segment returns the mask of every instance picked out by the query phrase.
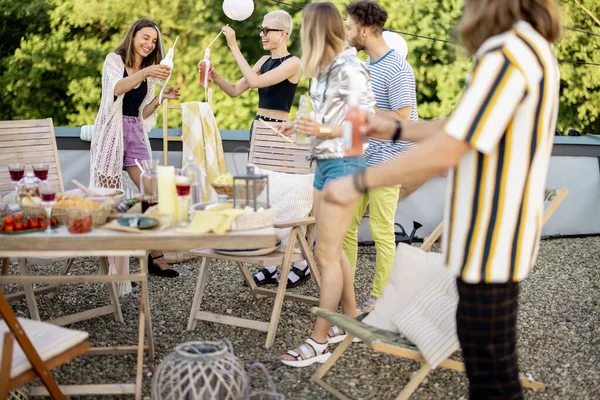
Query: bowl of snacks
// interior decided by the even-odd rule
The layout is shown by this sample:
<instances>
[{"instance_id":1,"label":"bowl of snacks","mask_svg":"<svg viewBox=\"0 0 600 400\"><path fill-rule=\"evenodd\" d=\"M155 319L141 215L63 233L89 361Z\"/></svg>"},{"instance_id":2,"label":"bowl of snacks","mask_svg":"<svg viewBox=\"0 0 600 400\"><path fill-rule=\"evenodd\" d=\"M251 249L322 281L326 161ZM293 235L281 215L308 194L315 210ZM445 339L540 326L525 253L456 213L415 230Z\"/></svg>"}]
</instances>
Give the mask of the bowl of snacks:
<instances>
[{"instance_id":1,"label":"bowl of snacks","mask_svg":"<svg viewBox=\"0 0 600 400\"><path fill-rule=\"evenodd\" d=\"M66 194L87 199L97 203L102 203L109 199L117 206L122 202L125 196L125 192L121 189L107 188L95 188L89 189L98 195L96 196L92 196L83 192L81 189L75 189L64 192Z\"/></svg>"},{"instance_id":2,"label":"bowl of snacks","mask_svg":"<svg viewBox=\"0 0 600 400\"><path fill-rule=\"evenodd\" d=\"M90 209L78 208L74 208L67 211L67 228L69 233L75 234L86 233L92 231L93 221L93 211Z\"/></svg>"}]
</instances>

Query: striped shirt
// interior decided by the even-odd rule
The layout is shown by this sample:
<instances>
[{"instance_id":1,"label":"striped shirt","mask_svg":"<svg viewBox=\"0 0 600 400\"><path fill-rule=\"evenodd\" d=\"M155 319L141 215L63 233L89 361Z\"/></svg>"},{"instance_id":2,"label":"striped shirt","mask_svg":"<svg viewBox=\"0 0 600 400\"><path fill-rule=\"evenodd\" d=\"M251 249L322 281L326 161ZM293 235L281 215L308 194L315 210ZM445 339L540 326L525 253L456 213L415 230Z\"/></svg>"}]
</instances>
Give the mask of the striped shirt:
<instances>
[{"instance_id":1,"label":"striped shirt","mask_svg":"<svg viewBox=\"0 0 600 400\"><path fill-rule=\"evenodd\" d=\"M377 108L386 111L395 111L400 108L410 106L412 107L410 121L418 121L414 71L408 61L392 49L377 61L372 62L368 59L366 63L370 71L372 87L375 95ZM393 159L398 155L411 147L412 143L404 141L399 141L395 144L390 140L376 139L370 138L365 154L368 165L377 165Z\"/></svg>"},{"instance_id":2,"label":"striped shirt","mask_svg":"<svg viewBox=\"0 0 600 400\"><path fill-rule=\"evenodd\" d=\"M541 232L546 178L551 154L559 104L559 77L556 58L548 42L526 22L520 21L509 31L486 40L477 51L475 68L467 80L467 85L458 105L443 127L448 135L469 144L472 148L462 158L459 164L449 175L445 216L444 251L449 268L466 283L504 283L510 281L518 282L526 277L536 258Z\"/></svg>"}]
</instances>

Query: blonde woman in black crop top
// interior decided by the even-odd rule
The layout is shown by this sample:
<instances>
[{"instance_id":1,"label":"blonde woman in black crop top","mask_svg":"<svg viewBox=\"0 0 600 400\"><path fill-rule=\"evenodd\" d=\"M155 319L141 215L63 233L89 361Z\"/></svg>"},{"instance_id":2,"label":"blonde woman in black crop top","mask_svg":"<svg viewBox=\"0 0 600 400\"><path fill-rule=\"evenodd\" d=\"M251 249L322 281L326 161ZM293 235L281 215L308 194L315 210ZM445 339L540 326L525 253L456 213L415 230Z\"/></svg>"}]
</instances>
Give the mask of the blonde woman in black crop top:
<instances>
[{"instance_id":1,"label":"blonde woman in black crop top","mask_svg":"<svg viewBox=\"0 0 600 400\"><path fill-rule=\"evenodd\" d=\"M234 83L229 82L220 76L213 68L210 72L211 79L226 93L231 97L236 97L251 88L258 88L259 96L259 104L256 118L261 118L271 122L287 121L297 85L301 75L301 63L299 58L290 54L287 48L287 42L292 30L292 21L290 15L282 10L276 10L265 15L262 25L259 29L259 36L261 37L264 50L270 51L270 56L262 56L252 68L245 59L238 46L234 30L230 26L223 27L223 33L227 40L228 45L243 75L242 79Z\"/></svg>"}]
</instances>

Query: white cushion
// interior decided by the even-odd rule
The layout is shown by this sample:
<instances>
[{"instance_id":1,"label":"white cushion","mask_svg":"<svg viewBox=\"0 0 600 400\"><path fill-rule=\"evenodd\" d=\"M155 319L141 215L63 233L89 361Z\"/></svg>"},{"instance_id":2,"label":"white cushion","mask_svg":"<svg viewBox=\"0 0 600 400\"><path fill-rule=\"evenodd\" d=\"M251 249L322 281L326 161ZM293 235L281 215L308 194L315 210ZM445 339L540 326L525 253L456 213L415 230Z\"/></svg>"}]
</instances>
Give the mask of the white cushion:
<instances>
[{"instance_id":1,"label":"white cushion","mask_svg":"<svg viewBox=\"0 0 600 400\"><path fill-rule=\"evenodd\" d=\"M456 315L458 300L458 295L455 278L452 273L447 270L440 275L395 316L393 321L398 331L416 345L433 370L437 366L459 348L459 342L456 330Z\"/></svg>"},{"instance_id":2,"label":"white cushion","mask_svg":"<svg viewBox=\"0 0 600 400\"><path fill-rule=\"evenodd\" d=\"M88 333L56 326L52 324L28 319L18 318L18 320L29 339L43 361L46 361L83 342L88 338ZM15 337L12 359L11 379L32 368L25 354L18 343ZM9 331L8 327L4 320L0 320L0 359L3 346L4 334Z\"/></svg>"},{"instance_id":3,"label":"white cushion","mask_svg":"<svg viewBox=\"0 0 600 400\"><path fill-rule=\"evenodd\" d=\"M442 254L426 252L416 247L401 243L397 247L394 264L389 276L388 283L385 287L380 297L375 304L374 308L362 322L382 329L395 332L399 332L393 322L396 315L418 295L434 280L443 273L448 272L444 265L444 260Z\"/></svg>"},{"instance_id":4,"label":"white cushion","mask_svg":"<svg viewBox=\"0 0 600 400\"><path fill-rule=\"evenodd\" d=\"M280 223L285 221L307 217L312 209L313 205L313 188L314 174L292 174L272 171L255 166L255 173L269 175L269 193L270 203L275 213L275 223ZM281 241L281 248L285 249L287 245L291 228L276 229L276 234ZM258 197L259 202L266 202L266 189ZM299 247L296 245L296 252L299 252Z\"/></svg>"},{"instance_id":5,"label":"white cushion","mask_svg":"<svg viewBox=\"0 0 600 400\"><path fill-rule=\"evenodd\" d=\"M93 129L94 125L85 125L80 128L80 139L83 141L91 142L93 131Z\"/></svg>"}]
</instances>

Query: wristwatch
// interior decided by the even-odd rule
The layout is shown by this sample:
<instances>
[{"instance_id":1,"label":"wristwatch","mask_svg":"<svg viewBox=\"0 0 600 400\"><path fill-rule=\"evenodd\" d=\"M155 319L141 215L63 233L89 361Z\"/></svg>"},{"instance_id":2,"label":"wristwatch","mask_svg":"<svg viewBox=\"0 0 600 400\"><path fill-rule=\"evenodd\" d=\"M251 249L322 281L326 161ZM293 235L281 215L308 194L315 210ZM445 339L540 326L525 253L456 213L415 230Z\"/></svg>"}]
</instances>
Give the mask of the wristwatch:
<instances>
[{"instance_id":1,"label":"wristwatch","mask_svg":"<svg viewBox=\"0 0 600 400\"><path fill-rule=\"evenodd\" d=\"M392 137L393 144L394 143L395 143L399 140L400 140L402 132L402 124L400 120L395 120L395 124L396 126L394 134Z\"/></svg>"}]
</instances>

